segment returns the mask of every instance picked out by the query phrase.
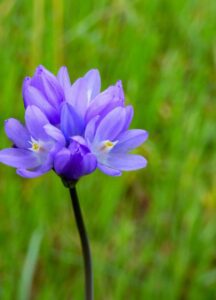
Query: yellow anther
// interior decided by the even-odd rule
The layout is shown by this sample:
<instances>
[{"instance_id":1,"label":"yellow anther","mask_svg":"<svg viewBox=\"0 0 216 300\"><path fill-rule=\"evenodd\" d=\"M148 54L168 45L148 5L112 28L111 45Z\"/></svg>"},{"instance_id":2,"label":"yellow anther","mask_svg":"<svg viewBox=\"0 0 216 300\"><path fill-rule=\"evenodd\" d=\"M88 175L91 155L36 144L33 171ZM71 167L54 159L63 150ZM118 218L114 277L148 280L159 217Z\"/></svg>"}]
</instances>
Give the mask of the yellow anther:
<instances>
[{"instance_id":1,"label":"yellow anther","mask_svg":"<svg viewBox=\"0 0 216 300\"><path fill-rule=\"evenodd\" d=\"M28 149L33 151L36 152L40 152L38 151L42 150L43 146L41 142L36 140L35 139L31 137L31 142L30 140L31 147Z\"/></svg>"},{"instance_id":2,"label":"yellow anther","mask_svg":"<svg viewBox=\"0 0 216 300\"><path fill-rule=\"evenodd\" d=\"M32 143L32 150L35 151L39 151L40 147L38 143Z\"/></svg>"},{"instance_id":3,"label":"yellow anther","mask_svg":"<svg viewBox=\"0 0 216 300\"><path fill-rule=\"evenodd\" d=\"M106 141L104 144L105 147L109 148L114 146L114 143L110 141Z\"/></svg>"},{"instance_id":4,"label":"yellow anther","mask_svg":"<svg viewBox=\"0 0 216 300\"><path fill-rule=\"evenodd\" d=\"M100 149L100 151L104 152L108 152L116 145L117 141L116 142L112 142L109 140L105 141L104 141L101 146Z\"/></svg>"}]
</instances>

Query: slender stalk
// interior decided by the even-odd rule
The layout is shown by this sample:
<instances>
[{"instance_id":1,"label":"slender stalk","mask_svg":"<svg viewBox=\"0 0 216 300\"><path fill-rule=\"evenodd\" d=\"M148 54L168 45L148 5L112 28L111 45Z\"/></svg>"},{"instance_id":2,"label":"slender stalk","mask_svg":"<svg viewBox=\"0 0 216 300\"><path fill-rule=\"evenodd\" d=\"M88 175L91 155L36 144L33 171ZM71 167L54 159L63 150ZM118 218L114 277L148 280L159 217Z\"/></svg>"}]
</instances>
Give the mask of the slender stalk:
<instances>
[{"instance_id":1,"label":"slender stalk","mask_svg":"<svg viewBox=\"0 0 216 300\"><path fill-rule=\"evenodd\" d=\"M70 190L71 199L73 207L75 217L77 226L79 233L81 242L84 261L85 271L85 299L88 300L93 300L93 278L92 269L91 256L89 244L87 235L80 207L78 198L75 187L71 187Z\"/></svg>"}]
</instances>

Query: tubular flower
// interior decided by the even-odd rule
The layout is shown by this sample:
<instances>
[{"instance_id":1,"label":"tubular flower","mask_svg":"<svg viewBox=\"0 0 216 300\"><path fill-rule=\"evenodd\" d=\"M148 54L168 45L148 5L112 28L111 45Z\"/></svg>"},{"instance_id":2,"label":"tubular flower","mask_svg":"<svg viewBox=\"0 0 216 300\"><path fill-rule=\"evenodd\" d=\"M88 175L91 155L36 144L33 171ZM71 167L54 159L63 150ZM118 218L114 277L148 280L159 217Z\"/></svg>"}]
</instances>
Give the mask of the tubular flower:
<instances>
[{"instance_id":1,"label":"tubular flower","mask_svg":"<svg viewBox=\"0 0 216 300\"><path fill-rule=\"evenodd\" d=\"M74 181L78 180L81 176L86 175L92 173L96 169L97 165L97 161L95 156L91 153L84 140L80 137L73 137L70 142L68 146L64 148L56 154L54 161L54 168L57 174L67 181Z\"/></svg>"},{"instance_id":2,"label":"tubular flower","mask_svg":"<svg viewBox=\"0 0 216 300\"><path fill-rule=\"evenodd\" d=\"M149 137L146 131L138 129L130 130L128 129L133 117L133 106L125 106L123 89L120 81L100 93L101 82L99 73L96 69L91 70L72 84L69 77L66 67L61 67L56 77L40 65L32 78L26 77L23 83L23 95L25 110L25 126L15 119L10 119L5 122L5 132L13 144L12 148L0 150L0 162L16 168L19 175L26 177L35 177L47 172L52 169L66 181L76 181L82 176L90 173L98 168L107 175L118 176L124 171L139 169L145 167L147 162L144 157L129 152L141 144Z\"/></svg>"}]
</instances>

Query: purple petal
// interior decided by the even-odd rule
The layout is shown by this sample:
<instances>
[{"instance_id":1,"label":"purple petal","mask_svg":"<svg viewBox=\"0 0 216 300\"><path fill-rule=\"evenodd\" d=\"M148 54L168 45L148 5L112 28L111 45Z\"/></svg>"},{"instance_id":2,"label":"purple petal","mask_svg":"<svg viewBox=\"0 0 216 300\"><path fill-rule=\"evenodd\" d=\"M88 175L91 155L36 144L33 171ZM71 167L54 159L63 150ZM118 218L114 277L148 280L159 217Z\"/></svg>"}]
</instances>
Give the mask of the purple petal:
<instances>
[{"instance_id":1,"label":"purple petal","mask_svg":"<svg viewBox=\"0 0 216 300\"><path fill-rule=\"evenodd\" d=\"M99 94L101 86L101 81L99 71L96 69L92 69L85 74L84 78L86 82L87 87L87 91L88 103L94 98L95 98L97 94Z\"/></svg>"},{"instance_id":2,"label":"purple petal","mask_svg":"<svg viewBox=\"0 0 216 300\"><path fill-rule=\"evenodd\" d=\"M43 94L45 94L44 88L43 87L42 80L40 74L41 72L40 67L37 67L33 76L34 77L27 77L26 79L30 78L29 79L29 85L37 89L38 90Z\"/></svg>"},{"instance_id":3,"label":"purple petal","mask_svg":"<svg viewBox=\"0 0 216 300\"><path fill-rule=\"evenodd\" d=\"M97 162L96 157L91 153L87 153L89 154L86 154L83 158L81 165L80 172L80 176L89 174L91 173L95 170L97 166Z\"/></svg>"},{"instance_id":4,"label":"purple petal","mask_svg":"<svg viewBox=\"0 0 216 300\"><path fill-rule=\"evenodd\" d=\"M122 130L123 131L127 130L130 125L131 122L133 117L134 112L133 107L129 105L130 106L127 106L125 107L126 111L126 117L124 126Z\"/></svg>"},{"instance_id":5,"label":"purple petal","mask_svg":"<svg viewBox=\"0 0 216 300\"><path fill-rule=\"evenodd\" d=\"M81 156L85 155L90 152L89 149L86 144L84 139L82 137L78 138L78 136L74 136L76 137L71 138L70 145L69 144L68 148L70 151L72 155L79 153L80 157ZM79 141L77 140L81 140L81 144Z\"/></svg>"},{"instance_id":6,"label":"purple petal","mask_svg":"<svg viewBox=\"0 0 216 300\"><path fill-rule=\"evenodd\" d=\"M30 137L29 133L26 128L26 127L21 124L18 120L12 118L5 121L5 131L8 137L17 147L22 148L28 148L30 147L29 140L30 142Z\"/></svg>"},{"instance_id":7,"label":"purple petal","mask_svg":"<svg viewBox=\"0 0 216 300\"><path fill-rule=\"evenodd\" d=\"M84 129L84 125L83 121L73 108L69 103L65 103L62 108L61 115L61 124L60 126L62 131L67 139L75 135L80 135L82 134Z\"/></svg>"},{"instance_id":8,"label":"purple petal","mask_svg":"<svg viewBox=\"0 0 216 300\"><path fill-rule=\"evenodd\" d=\"M32 85L38 88L45 96L52 106L53 106L57 109L58 109L60 104L63 100L63 91L56 77L44 67L43 66L39 66L36 71L35 75L32 79L31 84Z\"/></svg>"},{"instance_id":9,"label":"purple petal","mask_svg":"<svg viewBox=\"0 0 216 300\"><path fill-rule=\"evenodd\" d=\"M72 142L70 149L66 149L66 148L63 149L57 153L54 159L54 168L57 174L68 180L78 179L78 178L82 176L90 173L94 171L97 165L97 161L94 155L90 153L86 153L86 147L78 144L77 142Z\"/></svg>"},{"instance_id":10,"label":"purple petal","mask_svg":"<svg viewBox=\"0 0 216 300\"><path fill-rule=\"evenodd\" d=\"M115 85L113 85L109 87L108 87L106 91L112 96L114 102L119 102L119 105L123 106L124 104L124 93L121 80L118 80Z\"/></svg>"},{"instance_id":11,"label":"purple petal","mask_svg":"<svg viewBox=\"0 0 216 300\"><path fill-rule=\"evenodd\" d=\"M87 144L84 138L83 137L78 135L79 136L74 136L70 139L73 141L74 141L79 144L87 148L88 150Z\"/></svg>"},{"instance_id":12,"label":"purple petal","mask_svg":"<svg viewBox=\"0 0 216 300\"><path fill-rule=\"evenodd\" d=\"M125 96L124 98L124 93L123 89L122 82L121 80L118 80L115 86L117 90L117 94L116 96L122 101L122 105L124 104Z\"/></svg>"},{"instance_id":13,"label":"purple petal","mask_svg":"<svg viewBox=\"0 0 216 300\"><path fill-rule=\"evenodd\" d=\"M48 172L52 169L52 165L50 162L50 161L45 164L36 168L33 170L21 169L17 169L16 173L21 176L27 178L34 178L42 175Z\"/></svg>"},{"instance_id":14,"label":"purple petal","mask_svg":"<svg viewBox=\"0 0 216 300\"><path fill-rule=\"evenodd\" d=\"M59 123L59 112L49 103L45 97L39 90L32 86L28 85L27 81L24 85L25 85L25 88L23 90L23 95L24 99L25 107L32 105L34 105L38 107L49 119L51 123L55 124Z\"/></svg>"},{"instance_id":15,"label":"purple petal","mask_svg":"<svg viewBox=\"0 0 216 300\"><path fill-rule=\"evenodd\" d=\"M28 106L25 113L25 117L26 125L32 137L36 139L36 140L40 139L42 140L46 140L48 139L48 135L46 133L44 129L44 126L49 123L49 122L46 116L42 113L40 109L35 106Z\"/></svg>"},{"instance_id":16,"label":"purple petal","mask_svg":"<svg viewBox=\"0 0 216 300\"><path fill-rule=\"evenodd\" d=\"M127 114L126 108L121 107L117 107L106 115L99 124L95 135L95 141L110 140L115 140L115 139L122 131L125 126L127 116L126 112Z\"/></svg>"},{"instance_id":17,"label":"purple petal","mask_svg":"<svg viewBox=\"0 0 216 300\"><path fill-rule=\"evenodd\" d=\"M70 98L68 101L76 110L76 111L80 116L84 117L86 113L86 111L88 104L88 95L87 86L86 82L84 78L79 78L79 79L75 81L75 83L71 86L70 93Z\"/></svg>"},{"instance_id":18,"label":"purple petal","mask_svg":"<svg viewBox=\"0 0 216 300\"><path fill-rule=\"evenodd\" d=\"M86 115L86 121L88 121L97 115L99 115L103 117L112 110L116 107L121 106L123 106L124 102L122 98L123 91L119 86L119 81L115 86L111 86L106 90L95 97L93 101L90 102Z\"/></svg>"},{"instance_id":19,"label":"purple petal","mask_svg":"<svg viewBox=\"0 0 216 300\"><path fill-rule=\"evenodd\" d=\"M24 102L24 106L27 107L28 105L28 101L25 96L25 92L26 90L30 85L31 81L31 77L27 76L29 77L25 77L22 84L22 94Z\"/></svg>"},{"instance_id":20,"label":"purple petal","mask_svg":"<svg viewBox=\"0 0 216 300\"><path fill-rule=\"evenodd\" d=\"M109 107L112 102L112 99L110 94L106 92L104 92L100 94L92 101L91 101L89 106L87 110L86 117L86 121L88 121L98 115L102 115L104 111L106 113Z\"/></svg>"},{"instance_id":21,"label":"purple petal","mask_svg":"<svg viewBox=\"0 0 216 300\"><path fill-rule=\"evenodd\" d=\"M66 101L70 98L69 94L70 96L70 91L71 85L70 78L66 67L64 66L62 67L61 67L57 75L58 80L60 84L63 89L65 95L65 99Z\"/></svg>"},{"instance_id":22,"label":"purple petal","mask_svg":"<svg viewBox=\"0 0 216 300\"><path fill-rule=\"evenodd\" d=\"M16 173L20 176L26 178L35 178L40 176L48 172L48 170L49 172L51 168L47 170L44 170L43 168L39 168L33 171L30 171L26 169L17 169Z\"/></svg>"},{"instance_id":23,"label":"purple petal","mask_svg":"<svg viewBox=\"0 0 216 300\"><path fill-rule=\"evenodd\" d=\"M70 78L68 72L67 67L63 66L59 69L58 75L57 73L57 77L60 83L63 88L70 88L71 86Z\"/></svg>"},{"instance_id":24,"label":"purple petal","mask_svg":"<svg viewBox=\"0 0 216 300\"><path fill-rule=\"evenodd\" d=\"M99 116L97 116L95 117L88 122L85 129L85 137L86 141L91 142L93 141L96 129L97 123L99 119Z\"/></svg>"},{"instance_id":25,"label":"purple petal","mask_svg":"<svg viewBox=\"0 0 216 300\"><path fill-rule=\"evenodd\" d=\"M120 176L122 173L118 170L113 169L101 164L98 164L98 168L104 173L110 176Z\"/></svg>"},{"instance_id":26,"label":"purple petal","mask_svg":"<svg viewBox=\"0 0 216 300\"><path fill-rule=\"evenodd\" d=\"M122 133L118 138L118 142L112 150L112 154L114 152L124 152L124 153L128 152L144 143L145 141L148 137L148 132L147 132L144 130L135 129L133 130L129 130Z\"/></svg>"},{"instance_id":27,"label":"purple petal","mask_svg":"<svg viewBox=\"0 0 216 300\"><path fill-rule=\"evenodd\" d=\"M57 174L63 174L63 173L68 171L68 167L67 167L70 161L71 155L70 150L63 148L62 150L57 153L54 159L54 168Z\"/></svg>"},{"instance_id":28,"label":"purple petal","mask_svg":"<svg viewBox=\"0 0 216 300\"><path fill-rule=\"evenodd\" d=\"M82 158L79 153L76 153L72 154L70 150L65 148L63 149L57 153L54 159L54 168L57 174L58 174L62 177L68 180L72 180L77 179L80 177L80 172L81 170L80 165Z\"/></svg>"},{"instance_id":29,"label":"purple petal","mask_svg":"<svg viewBox=\"0 0 216 300\"><path fill-rule=\"evenodd\" d=\"M46 99L39 89L38 89L31 85L31 83L32 79L30 77L26 77L23 82L23 86L22 91L24 100L24 104L25 108L29 105L41 105L41 107L43 103L46 103ZM49 106L52 106L49 104L48 102Z\"/></svg>"},{"instance_id":30,"label":"purple petal","mask_svg":"<svg viewBox=\"0 0 216 300\"><path fill-rule=\"evenodd\" d=\"M109 154L106 164L108 167L116 169L122 171L129 171L138 169L143 168L147 165L147 162L145 158L139 155L129 154L119 154L115 153L111 154L110 152L110 156Z\"/></svg>"},{"instance_id":31,"label":"purple petal","mask_svg":"<svg viewBox=\"0 0 216 300\"><path fill-rule=\"evenodd\" d=\"M9 149L4 149L0 151L0 162L1 162L7 165L17 168L34 168L40 165L40 160L35 153L32 152L28 150L13 148L7 148Z\"/></svg>"},{"instance_id":32,"label":"purple petal","mask_svg":"<svg viewBox=\"0 0 216 300\"><path fill-rule=\"evenodd\" d=\"M50 124L46 124L44 127L44 129L47 135L48 135L63 146L65 146L66 140L65 142L65 138L61 131L61 130L54 126Z\"/></svg>"}]
</instances>

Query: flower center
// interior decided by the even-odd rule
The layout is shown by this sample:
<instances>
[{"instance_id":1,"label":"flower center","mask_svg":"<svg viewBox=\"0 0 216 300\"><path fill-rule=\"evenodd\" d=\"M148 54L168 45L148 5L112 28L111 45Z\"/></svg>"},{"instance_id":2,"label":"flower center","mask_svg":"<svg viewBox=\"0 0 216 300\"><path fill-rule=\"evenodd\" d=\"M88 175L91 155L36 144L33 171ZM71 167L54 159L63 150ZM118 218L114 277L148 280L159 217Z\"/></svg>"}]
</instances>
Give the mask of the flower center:
<instances>
[{"instance_id":1,"label":"flower center","mask_svg":"<svg viewBox=\"0 0 216 300\"><path fill-rule=\"evenodd\" d=\"M109 140L107 140L103 142L102 143L99 149L101 152L105 152L106 153L110 151L118 142L118 141L113 142Z\"/></svg>"},{"instance_id":2,"label":"flower center","mask_svg":"<svg viewBox=\"0 0 216 300\"><path fill-rule=\"evenodd\" d=\"M43 150L43 146L41 142L36 140L35 139L31 137L31 141L29 141L31 145L32 146L28 149L34 152L40 152L38 151Z\"/></svg>"},{"instance_id":3,"label":"flower center","mask_svg":"<svg viewBox=\"0 0 216 300\"><path fill-rule=\"evenodd\" d=\"M32 150L35 151L39 151L40 147L39 144L35 143L32 143Z\"/></svg>"}]
</instances>

